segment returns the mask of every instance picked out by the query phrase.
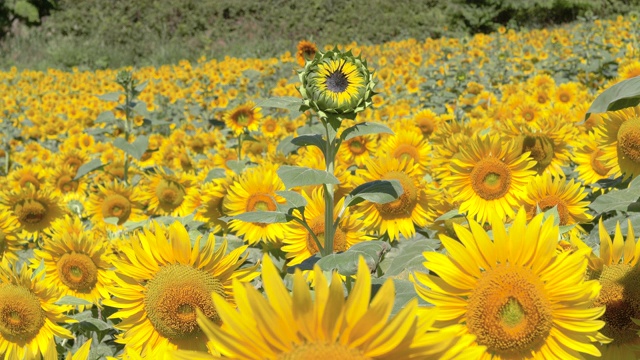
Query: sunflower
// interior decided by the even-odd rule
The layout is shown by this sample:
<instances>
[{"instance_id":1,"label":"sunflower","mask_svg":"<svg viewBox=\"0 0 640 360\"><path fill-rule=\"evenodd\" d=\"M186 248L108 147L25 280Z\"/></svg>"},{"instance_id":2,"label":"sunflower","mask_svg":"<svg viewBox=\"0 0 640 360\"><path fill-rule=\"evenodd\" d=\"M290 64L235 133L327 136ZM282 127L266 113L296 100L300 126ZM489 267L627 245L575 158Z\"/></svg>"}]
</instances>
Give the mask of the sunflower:
<instances>
[{"instance_id":1,"label":"sunflower","mask_svg":"<svg viewBox=\"0 0 640 360\"><path fill-rule=\"evenodd\" d=\"M602 123L596 130L596 135L599 140L599 145L604 153L601 158L606 167L611 168L611 172L617 176L622 174L624 178L635 177L640 174L640 106L637 106L616 111L608 112L602 115Z\"/></svg>"},{"instance_id":2,"label":"sunflower","mask_svg":"<svg viewBox=\"0 0 640 360\"><path fill-rule=\"evenodd\" d=\"M527 195L524 200L529 219L533 217L539 207L543 212L556 206L559 217L559 223L561 226L588 222L594 218L587 212L590 201L583 201L587 194L579 182L569 181L562 178L554 178L549 174L537 175L528 185L526 191Z\"/></svg>"},{"instance_id":3,"label":"sunflower","mask_svg":"<svg viewBox=\"0 0 640 360\"><path fill-rule=\"evenodd\" d=\"M616 225L614 236L612 240L601 219L599 223L600 251L600 256L591 255L589 263L588 273L589 279L597 279L602 287L595 301L593 306L605 306L606 310L602 318L605 324L601 331L603 335L614 340L607 344L603 344L599 347L604 359L636 359L640 357L640 338L637 333L640 329L635 319L640 319L640 289L637 285L640 281L640 245L635 238L633 228L628 219L628 232L625 240L618 222ZM579 249L592 249L575 236L571 242Z\"/></svg>"},{"instance_id":4,"label":"sunflower","mask_svg":"<svg viewBox=\"0 0 640 360\"><path fill-rule=\"evenodd\" d=\"M578 172L578 176L586 185L593 184L602 179L606 179L612 174L611 169L604 164L601 159L604 152L598 145L595 134L592 132L586 135L581 137L582 146L577 148L574 152L572 160L577 165L574 169Z\"/></svg>"},{"instance_id":5,"label":"sunflower","mask_svg":"<svg viewBox=\"0 0 640 360\"><path fill-rule=\"evenodd\" d=\"M578 83L570 82L564 83L559 85L555 90L555 101L564 104L571 104L575 102L578 96L579 90Z\"/></svg>"},{"instance_id":6,"label":"sunflower","mask_svg":"<svg viewBox=\"0 0 640 360\"><path fill-rule=\"evenodd\" d=\"M227 112L224 116L224 121L227 127L229 128L237 135L241 134L246 131L254 131L258 130L262 116L262 110L260 107L256 107L255 103L249 101L249 102L242 104Z\"/></svg>"},{"instance_id":7,"label":"sunflower","mask_svg":"<svg viewBox=\"0 0 640 360\"><path fill-rule=\"evenodd\" d=\"M11 262L18 260L17 252L24 248L26 241L17 236L19 229L19 224L17 218L8 212L0 211L0 260L5 258Z\"/></svg>"},{"instance_id":8,"label":"sunflower","mask_svg":"<svg viewBox=\"0 0 640 360\"><path fill-rule=\"evenodd\" d=\"M320 251L313 237L304 226L296 222L290 222L286 228L282 249L289 260L289 265L296 265ZM339 224L335 231L333 244L335 252L341 252L346 250L356 243L373 239L365 234L358 214L354 214L347 210L342 216ZM324 246L325 219L325 204L323 188L316 188L309 197L306 192L302 192L302 196L306 199L307 203L304 209L304 217L310 229L313 231L321 245ZM342 208L344 201L344 197L336 203L333 213L334 222ZM293 215L300 218L301 214L298 210L294 210Z\"/></svg>"},{"instance_id":9,"label":"sunflower","mask_svg":"<svg viewBox=\"0 0 640 360\"><path fill-rule=\"evenodd\" d=\"M185 201L185 197L192 192L196 190L194 185L195 181L193 177L183 172L172 174L168 174L161 170L147 176L141 195L141 199L148 204L148 211L152 214L156 215L179 216L184 216L188 213Z\"/></svg>"},{"instance_id":10,"label":"sunflower","mask_svg":"<svg viewBox=\"0 0 640 360\"><path fill-rule=\"evenodd\" d=\"M451 176L445 179L455 200L461 203L459 210L462 213L467 213L470 218L475 218L479 223L504 221L508 217L512 217L515 213L514 209L526 194L526 186L535 173L531 168L535 166L535 162L528 159L528 153L521 154L513 143L502 144L498 135L481 137L477 136L465 147L460 147L460 153L450 161Z\"/></svg>"},{"instance_id":11,"label":"sunflower","mask_svg":"<svg viewBox=\"0 0 640 360\"><path fill-rule=\"evenodd\" d=\"M214 234L227 229L227 224L219 218L227 215L224 211L223 202L232 181L228 178L219 178L201 185L199 190L193 192L185 198L187 213L194 213L194 220L205 222L207 226Z\"/></svg>"},{"instance_id":12,"label":"sunflower","mask_svg":"<svg viewBox=\"0 0 640 360\"><path fill-rule=\"evenodd\" d=\"M312 109L318 112L324 118L328 114L341 115L352 115L363 110L371 105L371 99L375 84L372 73L368 70L366 62L358 57L354 57L350 52L341 52L337 49L322 53L318 53L314 59L305 64L305 69L298 74L302 84L299 90L303 98L302 110Z\"/></svg>"},{"instance_id":13,"label":"sunflower","mask_svg":"<svg viewBox=\"0 0 640 360\"><path fill-rule=\"evenodd\" d=\"M640 61L636 60L634 60L620 66L619 73L619 78L622 80L629 79L635 77L640 76Z\"/></svg>"},{"instance_id":14,"label":"sunflower","mask_svg":"<svg viewBox=\"0 0 640 360\"><path fill-rule=\"evenodd\" d=\"M596 356L601 354L592 342L601 336L598 332L605 322L597 320L605 311L605 307L591 307L600 287L597 281L585 281L584 276L587 266L587 256L591 249L555 254L560 231L551 217L543 222L543 214L538 214L527 224L525 211L521 207L507 235L504 224L498 221L493 224L493 242L483 227L474 221L469 221L470 231L459 225L453 225L460 242L443 235L439 236L449 255L433 252L425 252L425 267L434 274L415 272L416 290L419 296L437 307L437 327L452 324L464 324L466 332L477 336L477 343L488 347L483 359L529 358L560 359L581 358L580 352Z\"/></svg>"},{"instance_id":15,"label":"sunflower","mask_svg":"<svg viewBox=\"0 0 640 360\"><path fill-rule=\"evenodd\" d=\"M281 120L269 116L263 118L261 122L260 129L261 134L267 138L280 138L284 131Z\"/></svg>"},{"instance_id":16,"label":"sunflower","mask_svg":"<svg viewBox=\"0 0 640 360\"><path fill-rule=\"evenodd\" d=\"M421 132L424 137L429 137L437 129L439 121L440 120L436 114L431 109L425 109L420 111L413 116L413 120L416 126Z\"/></svg>"},{"instance_id":17,"label":"sunflower","mask_svg":"<svg viewBox=\"0 0 640 360\"><path fill-rule=\"evenodd\" d=\"M425 184L418 166L412 159L388 157L370 159L365 165L366 171L361 174L360 181L362 183L378 180L396 180L400 182L403 192L396 200L385 204L377 204L369 202L363 202L358 209L363 214L362 220L368 229L379 233L388 235L391 241L399 239L400 234L406 238L411 238L416 233L416 227L426 226L434 217L435 213L433 208L437 201L437 192Z\"/></svg>"},{"instance_id":18,"label":"sunflower","mask_svg":"<svg viewBox=\"0 0 640 360\"><path fill-rule=\"evenodd\" d=\"M104 300L102 304L119 309L109 318L122 320L114 326L123 331L116 341L125 344L125 349L139 353L143 356L154 349L204 349L206 340L196 322L196 309L202 311L206 317L216 322L221 320L211 299L211 292L231 300L233 280L249 281L258 275L255 271L256 266L242 267L247 257L240 257L247 247L243 246L233 250L226 255L227 245L226 241L215 251L215 236L209 235L201 248L202 237L198 237L192 247L189 234L182 224L176 222L168 227L155 223L132 236L129 246L121 247L122 257L112 263L116 271L109 273L115 283L107 289L114 297Z\"/></svg>"},{"instance_id":19,"label":"sunflower","mask_svg":"<svg viewBox=\"0 0 640 360\"><path fill-rule=\"evenodd\" d=\"M398 131L395 131L394 135L386 138L380 145L380 154L385 154L398 159L413 159L421 175L425 175L430 164L432 149L428 142L420 132L412 130L402 130Z\"/></svg>"},{"instance_id":20,"label":"sunflower","mask_svg":"<svg viewBox=\"0 0 640 360\"><path fill-rule=\"evenodd\" d=\"M37 190L44 185L45 182L49 175L47 169L46 169L39 165L27 165L12 171L8 174L9 184L14 191L18 191L23 188L29 185L33 186Z\"/></svg>"},{"instance_id":21,"label":"sunflower","mask_svg":"<svg viewBox=\"0 0 640 360\"><path fill-rule=\"evenodd\" d=\"M50 181L53 195L63 196L70 193L77 193L84 194L88 187L87 183L79 179L74 181L77 172L69 165L57 166L51 170Z\"/></svg>"},{"instance_id":22,"label":"sunflower","mask_svg":"<svg viewBox=\"0 0 640 360\"><path fill-rule=\"evenodd\" d=\"M40 275L36 277L27 266L23 266L19 269L11 268L7 260L3 259L0 265L0 315L0 350L3 354L3 359L33 359L58 360L54 336L69 339L73 338L73 333L58 324L74 321L63 314L68 308L54 304L59 298L59 293L56 288L45 284Z\"/></svg>"},{"instance_id":23,"label":"sunflower","mask_svg":"<svg viewBox=\"0 0 640 360\"><path fill-rule=\"evenodd\" d=\"M366 160L373 156L377 143L375 136L369 135L364 135L362 136L357 136L342 142L337 152L338 160L346 167L355 165L361 167Z\"/></svg>"},{"instance_id":24,"label":"sunflower","mask_svg":"<svg viewBox=\"0 0 640 360\"><path fill-rule=\"evenodd\" d=\"M307 61L313 59L318 51L318 49L315 43L305 40L301 40L297 45L296 59L299 65L304 66Z\"/></svg>"},{"instance_id":25,"label":"sunflower","mask_svg":"<svg viewBox=\"0 0 640 360\"><path fill-rule=\"evenodd\" d=\"M74 148L69 148L71 149L66 149L56 154L56 163L60 166L69 166L76 171L80 168L79 167L88 162L89 162L90 158L83 152L79 150ZM98 153L97 149L94 150Z\"/></svg>"},{"instance_id":26,"label":"sunflower","mask_svg":"<svg viewBox=\"0 0 640 360\"><path fill-rule=\"evenodd\" d=\"M66 211L61 205L58 197L52 195L50 190L45 188L38 190L31 186L28 186L17 192L0 193L0 210L7 211L17 218L21 237L28 238L37 239L42 232L50 227L53 221L65 215Z\"/></svg>"},{"instance_id":27,"label":"sunflower","mask_svg":"<svg viewBox=\"0 0 640 360\"><path fill-rule=\"evenodd\" d=\"M144 219L143 206L138 188L127 186L120 182L116 181L105 185L97 185L97 191L91 194L87 206L87 212L94 226L105 227L112 230L117 230L127 221L140 221ZM106 221L108 219L115 221Z\"/></svg>"},{"instance_id":28,"label":"sunflower","mask_svg":"<svg viewBox=\"0 0 640 360\"><path fill-rule=\"evenodd\" d=\"M48 237L41 249L34 249L34 257L30 259L32 268L37 269L42 262L44 264L45 280L49 285L60 290L62 296L67 295L86 300L96 305L100 305L101 300L110 297L105 287L111 283L106 274L111 268L108 250L105 246L105 239L95 239L83 226L81 220L77 217L72 218L68 216L63 219L57 220L48 232ZM85 306L79 305L79 311L83 311Z\"/></svg>"},{"instance_id":29,"label":"sunflower","mask_svg":"<svg viewBox=\"0 0 640 360\"><path fill-rule=\"evenodd\" d=\"M226 212L230 217L247 212L260 211L275 211L278 205L287 202L284 198L275 193L286 189L272 166L264 166L256 168L250 168L228 188L228 193L223 204ZM231 220L228 227L239 236L243 236L244 240L250 244L254 244L261 241L276 243L283 239L285 225L280 223L273 223L269 224L257 222L246 222L238 220Z\"/></svg>"},{"instance_id":30,"label":"sunflower","mask_svg":"<svg viewBox=\"0 0 640 360\"><path fill-rule=\"evenodd\" d=\"M460 330L458 326L435 332L428 331L433 322L433 316L417 317L417 300L413 299L395 315L389 318L394 300L394 282L388 279L370 302L371 292L371 275L365 262L361 257L358 264L357 279L353 289L345 300L343 290L343 281L337 273L333 273L330 283L317 265L314 270L317 281L313 296L301 272L297 270L293 278L293 293L286 289L271 259L266 254L263 261L262 278L267 299L251 286L234 283L234 295L238 304L238 311L229 305L222 296L214 293L213 299L224 325L216 324L199 313L198 322L208 337L212 353L219 352L226 358L237 359L292 359L408 359L412 358L429 359L477 358L484 348L470 345L475 337L468 335L457 336ZM174 355L179 359L204 359L219 358L200 354L181 352Z\"/></svg>"}]
</instances>

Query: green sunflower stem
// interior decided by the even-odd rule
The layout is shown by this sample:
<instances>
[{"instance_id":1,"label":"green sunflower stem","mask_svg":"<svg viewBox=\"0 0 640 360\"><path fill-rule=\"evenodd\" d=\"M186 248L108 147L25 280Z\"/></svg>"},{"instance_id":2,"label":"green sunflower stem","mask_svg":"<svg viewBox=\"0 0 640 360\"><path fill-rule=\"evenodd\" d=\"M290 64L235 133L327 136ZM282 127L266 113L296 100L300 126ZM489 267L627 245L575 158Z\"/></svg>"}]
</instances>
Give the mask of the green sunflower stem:
<instances>
[{"instance_id":1,"label":"green sunflower stem","mask_svg":"<svg viewBox=\"0 0 640 360\"><path fill-rule=\"evenodd\" d=\"M323 257L333 253L334 245L334 237L335 231L333 215L334 201L334 188L333 184L324 184L325 212L325 222L324 245L320 253ZM325 128L326 134L326 145L324 153L325 156L326 170L329 174L334 174L335 151L336 132L330 119L322 119L322 122Z\"/></svg>"}]
</instances>

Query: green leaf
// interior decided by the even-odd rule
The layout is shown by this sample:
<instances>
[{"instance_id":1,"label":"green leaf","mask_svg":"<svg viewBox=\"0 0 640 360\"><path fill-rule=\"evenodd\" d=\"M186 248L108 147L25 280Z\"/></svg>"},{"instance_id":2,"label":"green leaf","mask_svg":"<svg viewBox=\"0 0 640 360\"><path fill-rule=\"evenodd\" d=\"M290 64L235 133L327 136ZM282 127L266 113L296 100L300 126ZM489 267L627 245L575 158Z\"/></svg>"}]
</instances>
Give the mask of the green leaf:
<instances>
[{"instance_id":1,"label":"green leaf","mask_svg":"<svg viewBox=\"0 0 640 360\"><path fill-rule=\"evenodd\" d=\"M233 171L237 174L242 174L242 173L246 167L247 168L255 166L256 165L252 163L248 160L228 160L226 163L227 167Z\"/></svg>"},{"instance_id":2,"label":"green leaf","mask_svg":"<svg viewBox=\"0 0 640 360\"><path fill-rule=\"evenodd\" d=\"M417 298L420 305L423 306L428 304L418 296L415 290L415 286L413 282L408 280L398 279L393 279L395 291L395 299L391 313L391 316L395 315L405 307L407 303L415 298Z\"/></svg>"},{"instance_id":3,"label":"green leaf","mask_svg":"<svg viewBox=\"0 0 640 360\"><path fill-rule=\"evenodd\" d=\"M30 22L38 22L40 19L39 15L38 8L34 5L25 0L18 0L15 4L13 11L15 12L15 14L23 18L25 18Z\"/></svg>"},{"instance_id":4,"label":"green leaf","mask_svg":"<svg viewBox=\"0 0 640 360\"><path fill-rule=\"evenodd\" d=\"M133 111L139 115L143 116L144 117L148 117L150 116L150 112L148 111L146 103L142 101L138 101L133 108Z\"/></svg>"},{"instance_id":5,"label":"green leaf","mask_svg":"<svg viewBox=\"0 0 640 360\"><path fill-rule=\"evenodd\" d=\"M291 208L299 208L303 207L307 205L307 200L300 194L294 191L276 191L277 195L281 196L287 200L286 207Z\"/></svg>"},{"instance_id":6,"label":"green leaf","mask_svg":"<svg viewBox=\"0 0 640 360\"><path fill-rule=\"evenodd\" d=\"M101 113L100 113L94 122L97 123L110 123L116 120L114 113L111 111L105 111Z\"/></svg>"},{"instance_id":7,"label":"green leaf","mask_svg":"<svg viewBox=\"0 0 640 360\"><path fill-rule=\"evenodd\" d=\"M640 198L640 177L637 177L631 181L627 189L614 189L608 193L607 193L596 198L589 206L593 210L600 214L610 211L626 211L633 210L633 204L637 202L638 198Z\"/></svg>"},{"instance_id":8,"label":"green leaf","mask_svg":"<svg viewBox=\"0 0 640 360\"><path fill-rule=\"evenodd\" d=\"M88 173L95 170L105 166L99 158L96 158L87 163L80 166L73 180L77 180Z\"/></svg>"},{"instance_id":9,"label":"green leaf","mask_svg":"<svg viewBox=\"0 0 640 360\"><path fill-rule=\"evenodd\" d=\"M591 113L603 113L609 111L614 111L635 106L640 104L640 77L635 77L620 82L610 87L603 92L594 100L585 116L585 120L588 119Z\"/></svg>"},{"instance_id":10,"label":"green leaf","mask_svg":"<svg viewBox=\"0 0 640 360\"><path fill-rule=\"evenodd\" d=\"M282 139L278 144L276 148L276 153L281 153L285 155L287 155L297 150L298 146L292 143L293 136L289 135L288 136Z\"/></svg>"},{"instance_id":11,"label":"green leaf","mask_svg":"<svg viewBox=\"0 0 640 360\"><path fill-rule=\"evenodd\" d=\"M135 139L133 143L128 142L122 138L117 138L113 141L113 145L122 150L133 157L137 160L140 160L143 155L148 148L149 140L148 136L144 135L140 135Z\"/></svg>"},{"instance_id":12,"label":"green leaf","mask_svg":"<svg viewBox=\"0 0 640 360\"><path fill-rule=\"evenodd\" d=\"M98 98L105 101L116 102L118 101L120 96L123 93L119 92L112 92L104 94L98 96Z\"/></svg>"},{"instance_id":13,"label":"green leaf","mask_svg":"<svg viewBox=\"0 0 640 360\"><path fill-rule=\"evenodd\" d=\"M344 130L341 135L341 139L345 141L355 137L364 135L373 134L384 133L393 134L393 132L390 128L385 125L379 123L367 122L363 122L352 126Z\"/></svg>"},{"instance_id":14,"label":"green leaf","mask_svg":"<svg viewBox=\"0 0 640 360\"><path fill-rule=\"evenodd\" d=\"M256 103L256 107L269 108L276 108L289 110L292 114L293 117L297 117L300 113L299 109L302 104L302 99L295 97L288 97L275 97L264 99L258 100Z\"/></svg>"},{"instance_id":15,"label":"green leaf","mask_svg":"<svg viewBox=\"0 0 640 360\"><path fill-rule=\"evenodd\" d=\"M381 241L364 241L353 246L346 251L341 253L331 254L321 258L316 263L322 270L327 271L336 270L342 275L346 276L355 275L357 272L359 258L362 256L370 269L375 269L378 265L383 254L390 249L388 243Z\"/></svg>"},{"instance_id":16,"label":"green leaf","mask_svg":"<svg viewBox=\"0 0 640 360\"><path fill-rule=\"evenodd\" d=\"M363 201L368 201L379 204L387 203L397 199L403 192L402 186L398 180L375 180L358 186L349 193L346 198L344 203L346 207L355 205Z\"/></svg>"},{"instance_id":17,"label":"green leaf","mask_svg":"<svg viewBox=\"0 0 640 360\"><path fill-rule=\"evenodd\" d=\"M225 169L221 168L216 168L209 171L204 181L204 183L210 182L211 181L215 179L224 178L226 177L226 173Z\"/></svg>"},{"instance_id":18,"label":"green leaf","mask_svg":"<svg viewBox=\"0 0 640 360\"><path fill-rule=\"evenodd\" d=\"M285 212L277 211L252 211L229 217L221 217L220 220L227 222L233 220L237 220L247 222L268 224L275 223L285 223L291 221L293 217Z\"/></svg>"},{"instance_id":19,"label":"green leaf","mask_svg":"<svg viewBox=\"0 0 640 360\"><path fill-rule=\"evenodd\" d=\"M433 239L420 239L422 240L403 241L398 243L397 248L393 248L386 256L381 266L386 276L397 276L402 273L414 270L426 272L423 264L425 260L423 253L427 251L436 251L440 245L440 241Z\"/></svg>"},{"instance_id":20,"label":"green leaf","mask_svg":"<svg viewBox=\"0 0 640 360\"><path fill-rule=\"evenodd\" d=\"M299 186L315 185L322 184L339 184L340 182L334 175L322 170L317 170L312 168L282 165L277 171L278 176L280 177L287 189Z\"/></svg>"},{"instance_id":21,"label":"green leaf","mask_svg":"<svg viewBox=\"0 0 640 360\"><path fill-rule=\"evenodd\" d=\"M91 305L92 303L90 301L72 296L68 295L67 294L54 303L57 305L71 305L75 306L82 305Z\"/></svg>"},{"instance_id":22,"label":"green leaf","mask_svg":"<svg viewBox=\"0 0 640 360\"><path fill-rule=\"evenodd\" d=\"M302 135L295 138L290 142L298 146L315 146L324 152L326 147L326 142L321 135L317 134L312 134L308 135Z\"/></svg>"}]
</instances>

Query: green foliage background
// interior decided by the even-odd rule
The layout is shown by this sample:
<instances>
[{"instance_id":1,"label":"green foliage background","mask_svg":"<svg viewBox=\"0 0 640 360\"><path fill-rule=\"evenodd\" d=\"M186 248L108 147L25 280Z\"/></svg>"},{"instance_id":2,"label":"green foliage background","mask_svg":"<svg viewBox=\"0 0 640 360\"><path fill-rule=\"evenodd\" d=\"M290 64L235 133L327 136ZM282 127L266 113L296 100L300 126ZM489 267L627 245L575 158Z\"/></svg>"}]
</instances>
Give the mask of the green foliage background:
<instances>
[{"instance_id":1,"label":"green foliage background","mask_svg":"<svg viewBox=\"0 0 640 360\"><path fill-rule=\"evenodd\" d=\"M0 6L0 68L12 67L42 69L53 67L66 69L76 66L93 69L131 65L156 65L176 62L181 59L194 60L202 56L209 58L240 57L267 57L293 50L300 39L311 39L320 45L355 42L363 44L379 43L411 37L421 39L429 37L458 36L468 33L495 31L500 24L515 27L539 27L575 20L583 16L610 17L640 8L640 0L423 0L374 0L366 1L344 0L309 0L304 2L292 0L223 0L209 1L187 0L82 0L5 0ZM33 9L38 9L39 21L33 18ZM25 6L32 11L24 14Z\"/></svg>"}]
</instances>

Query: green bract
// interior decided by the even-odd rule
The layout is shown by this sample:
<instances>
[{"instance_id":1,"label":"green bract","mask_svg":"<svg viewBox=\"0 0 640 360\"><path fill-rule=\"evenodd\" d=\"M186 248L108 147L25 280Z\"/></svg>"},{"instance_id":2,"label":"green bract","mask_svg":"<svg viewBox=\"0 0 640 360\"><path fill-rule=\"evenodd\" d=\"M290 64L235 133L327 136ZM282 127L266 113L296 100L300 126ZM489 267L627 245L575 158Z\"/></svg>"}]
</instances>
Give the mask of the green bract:
<instances>
[{"instance_id":1,"label":"green bract","mask_svg":"<svg viewBox=\"0 0 640 360\"><path fill-rule=\"evenodd\" d=\"M343 52L336 49L324 53L318 52L313 60L307 62L303 71L298 74L302 84L299 90L303 98L303 104L299 110L304 111L311 109L315 111L322 117L338 116L349 118L353 118L357 112L363 111L367 107L371 105L371 97L375 94L372 89L375 85L373 74L367 67L366 61L354 56L351 51Z\"/></svg>"}]
</instances>

